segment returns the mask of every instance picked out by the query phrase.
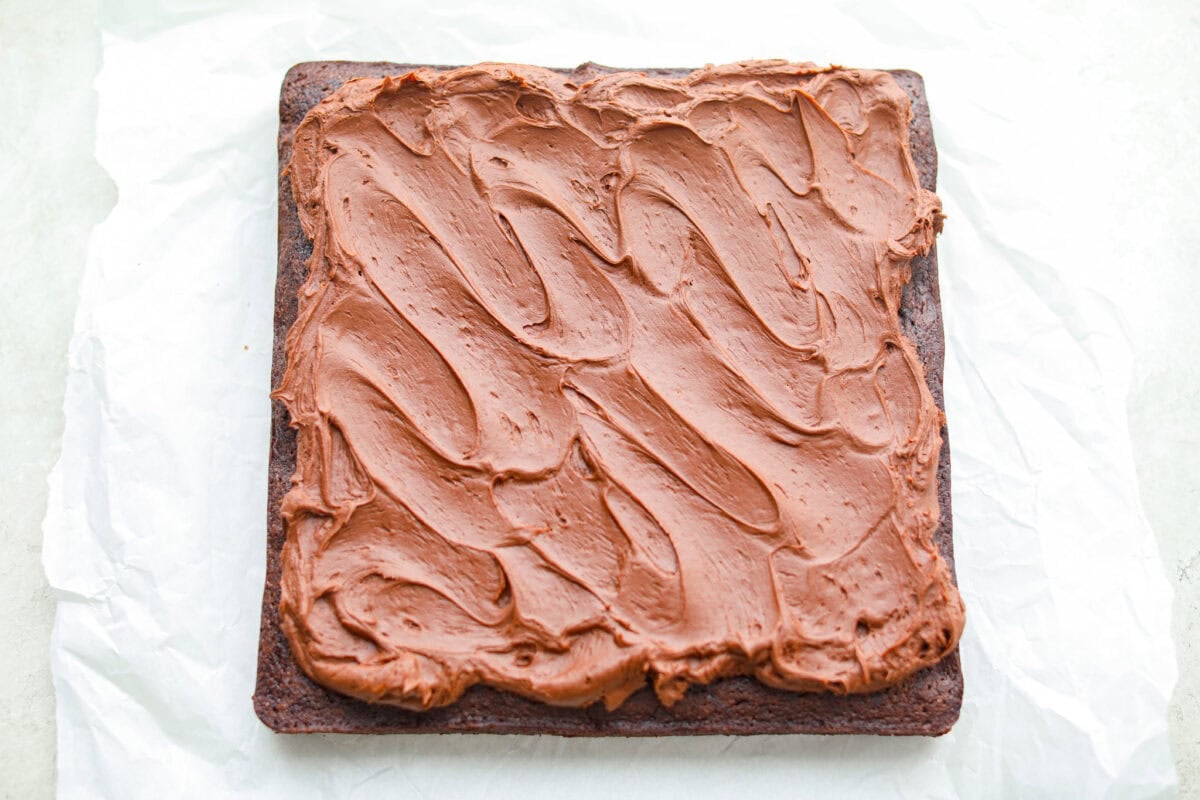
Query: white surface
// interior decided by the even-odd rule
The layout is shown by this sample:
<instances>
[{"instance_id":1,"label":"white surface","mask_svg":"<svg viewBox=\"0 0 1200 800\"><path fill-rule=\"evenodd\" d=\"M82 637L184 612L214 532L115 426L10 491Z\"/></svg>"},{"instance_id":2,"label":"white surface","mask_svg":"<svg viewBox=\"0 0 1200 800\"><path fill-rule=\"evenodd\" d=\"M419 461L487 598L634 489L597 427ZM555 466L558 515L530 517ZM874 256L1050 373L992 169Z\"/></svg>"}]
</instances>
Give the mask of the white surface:
<instances>
[{"instance_id":1,"label":"white surface","mask_svg":"<svg viewBox=\"0 0 1200 800\"><path fill-rule=\"evenodd\" d=\"M62 431L67 347L88 234L113 202L112 186L93 159L96 100L90 81L99 65L99 41L85 3L71 3L73 14L53 15L0 0L0 83L5 93L5 111L0 117L0 266L4 289L0 294L0 501L0 677L0 797L29 800L52 796L55 752L54 699L49 670L48 643L55 605L41 568L41 524L46 508L46 474L58 456L57 441Z\"/></svg>"},{"instance_id":2,"label":"white surface","mask_svg":"<svg viewBox=\"0 0 1200 800\"><path fill-rule=\"evenodd\" d=\"M120 202L93 242L72 347L63 460L53 476L45 565L60 598L54 655L59 704L61 796L146 796L252 788L297 797L336 787L343 792L512 793L529 774L546 781L523 790L551 797L564 787L635 795L665 779L701 795L783 786L790 790L943 796L1153 796L1171 782L1164 712L1174 672L1167 632L1168 595L1149 532L1138 511L1124 405L1131 375L1128 346L1114 311L1155 282L1130 282L1118 222L1133 217L1146 238L1168 234L1173 217L1151 217L1135 185L1137 158L1118 158L1150 125L1127 112L1144 103L1169 115L1183 80L1157 89L1131 61L1120 71L1087 46L1147 22L1113 12L1083 31L1066 16L1039 31L1014 7L1000 19L901 12L888 4L815 18L792 9L764 34L754 13L728 19L693 16L683 30L668 31L655 11L528 14L512 3L496 11L391 13L365 31L363 9L338 5L337 18L319 24L316 14L259 11L213 18L194 9L152 18L128 9L108 12L97 153L120 187ZM950 736L936 741L797 738L639 742L583 742L485 737L289 739L266 734L250 711L263 541L271 291L274 263L274 102L281 73L294 61L322 57L448 62L493 58L567 65L586 58L617 64L674 65L778 54L869 65L916 67L926 75L942 158L941 193L951 217L940 246L949 337L947 392L955 461L955 506L960 577L971 619L963 648L969 691L963 719ZM1089 136L1065 136L1098 109L1108 114Z\"/></svg>"}]
</instances>

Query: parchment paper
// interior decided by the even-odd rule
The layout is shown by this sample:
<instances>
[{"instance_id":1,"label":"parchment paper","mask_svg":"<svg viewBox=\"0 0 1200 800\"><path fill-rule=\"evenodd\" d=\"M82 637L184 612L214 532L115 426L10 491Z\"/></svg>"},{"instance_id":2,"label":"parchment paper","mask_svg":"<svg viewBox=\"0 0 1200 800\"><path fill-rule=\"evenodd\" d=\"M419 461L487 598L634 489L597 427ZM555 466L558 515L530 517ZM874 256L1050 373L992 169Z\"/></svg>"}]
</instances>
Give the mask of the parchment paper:
<instances>
[{"instance_id":1,"label":"parchment paper","mask_svg":"<svg viewBox=\"0 0 1200 800\"><path fill-rule=\"evenodd\" d=\"M1125 412L1131 361L1118 310L1139 273L1113 257L1101 222L1134 210L1120 156L1147 122L1132 107L1159 101L1133 50L1120 50L1122 5L1084 17L1012 5L932 9L897 0L809 8L780 4L558 3L154 3L126 0L103 9L97 157L119 187L119 203L93 235L71 347L63 455L51 478L44 561L59 602L52 647L59 724L59 794L63 797L729 797L1144 797L1169 794L1174 778L1166 736L1166 704L1176 677L1169 630L1170 592L1138 499ZM939 246L948 341L945 387L953 453L956 550L969 623L962 646L967 692L961 721L942 739L779 737L580 741L540 737L278 736L261 726L251 708L264 562L269 369L274 272L277 92L285 70L297 61L334 58L429 63L505 60L565 67L587 60L616 65L677 66L771 57L920 71L926 79L941 158L939 189L949 218Z\"/></svg>"}]
</instances>

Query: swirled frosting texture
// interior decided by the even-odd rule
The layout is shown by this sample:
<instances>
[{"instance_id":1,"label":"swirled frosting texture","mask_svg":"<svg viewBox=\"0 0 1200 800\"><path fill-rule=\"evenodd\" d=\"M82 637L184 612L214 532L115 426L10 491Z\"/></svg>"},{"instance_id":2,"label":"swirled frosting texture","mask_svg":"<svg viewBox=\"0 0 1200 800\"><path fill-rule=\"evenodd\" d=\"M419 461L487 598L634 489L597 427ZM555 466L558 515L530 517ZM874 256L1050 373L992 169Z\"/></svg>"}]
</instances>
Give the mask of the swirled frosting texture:
<instances>
[{"instance_id":1,"label":"swirled frosting texture","mask_svg":"<svg viewBox=\"0 0 1200 800\"><path fill-rule=\"evenodd\" d=\"M289 175L312 256L278 396L286 403L298 432L297 472L282 508L288 537L283 556L282 619L295 656L312 679L345 694L419 710L449 704L478 682L558 705L617 704L649 682L668 706L694 684L741 673L786 690L870 691L893 683L951 651L964 624L961 601L931 538L938 516L935 480L941 419L912 346L899 332L898 309L911 258L930 249L942 217L937 196L920 189L908 148L909 99L887 73L754 62L701 70L675 81L617 72L575 86L566 75L530 67L489 65L349 82L311 111L296 133Z\"/></svg>"}]
</instances>

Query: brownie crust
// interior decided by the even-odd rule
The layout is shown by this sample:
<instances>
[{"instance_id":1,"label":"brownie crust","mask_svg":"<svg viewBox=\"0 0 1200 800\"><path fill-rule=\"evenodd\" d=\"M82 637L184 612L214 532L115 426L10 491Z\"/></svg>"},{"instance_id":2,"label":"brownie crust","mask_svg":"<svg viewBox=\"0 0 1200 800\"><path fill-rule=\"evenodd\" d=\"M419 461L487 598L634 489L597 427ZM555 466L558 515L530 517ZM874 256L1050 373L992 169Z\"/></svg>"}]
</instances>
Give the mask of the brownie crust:
<instances>
[{"instance_id":1,"label":"brownie crust","mask_svg":"<svg viewBox=\"0 0 1200 800\"><path fill-rule=\"evenodd\" d=\"M958 720L964 683L957 650L939 662L880 692L849 695L786 692L772 689L749 677L729 678L693 688L671 708L663 707L649 688L640 691L611 713L599 704L586 708L558 708L483 686L474 687L451 706L420 712L368 703L333 692L309 680L294 661L279 621L281 554L285 538L279 503L289 489L296 462L296 436L283 403L273 399L267 506L267 572L262 611L255 709L262 722L277 732L410 733L511 733L586 736L740 735L799 733L827 734L942 735ZM278 260L271 383L278 387L285 367L285 339L297 315L299 289L305 280L311 244L303 234L285 167L290 160L294 130L311 108L351 78L400 74L421 66L379 62L311 62L295 65L284 79L280 99ZM912 278L903 291L900 314L903 333L915 344L935 403L944 411L943 384L944 339L935 250L912 261ZM922 80L916 72L897 70L891 73L914 102L909 142L923 189L935 190L938 159ZM953 573L949 438L944 425L938 470L940 521L933 540ZM568 72L580 83L611 69L588 63ZM677 78L689 69L649 69L647 75Z\"/></svg>"}]
</instances>

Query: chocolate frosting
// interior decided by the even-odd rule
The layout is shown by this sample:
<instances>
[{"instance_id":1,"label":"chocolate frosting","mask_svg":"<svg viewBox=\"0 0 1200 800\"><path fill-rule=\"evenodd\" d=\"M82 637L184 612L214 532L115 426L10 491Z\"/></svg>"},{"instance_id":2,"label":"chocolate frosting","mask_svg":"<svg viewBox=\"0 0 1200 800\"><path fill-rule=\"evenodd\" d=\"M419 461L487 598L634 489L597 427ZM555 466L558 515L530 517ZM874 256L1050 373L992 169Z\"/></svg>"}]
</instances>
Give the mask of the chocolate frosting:
<instances>
[{"instance_id":1,"label":"chocolate frosting","mask_svg":"<svg viewBox=\"0 0 1200 800\"><path fill-rule=\"evenodd\" d=\"M566 75L531 67L495 64L350 81L311 111L297 131L288 172L312 255L278 396L298 431L297 472L281 509L286 527L280 612L295 658L311 679L351 696L420 710L447 704L478 682L554 704L616 706L648 682L668 706L694 684L743 673L785 690L871 691L891 684L952 651L963 627L963 604L930 538L937 522L936 471L942 422L912 345L899 331L898 309L911 258L930 249L942 219L937 196L920 188L908 148L909 99L888 73L749 61L668 80L620 71L577 85Z\"/></svg>"}]
</instances>

